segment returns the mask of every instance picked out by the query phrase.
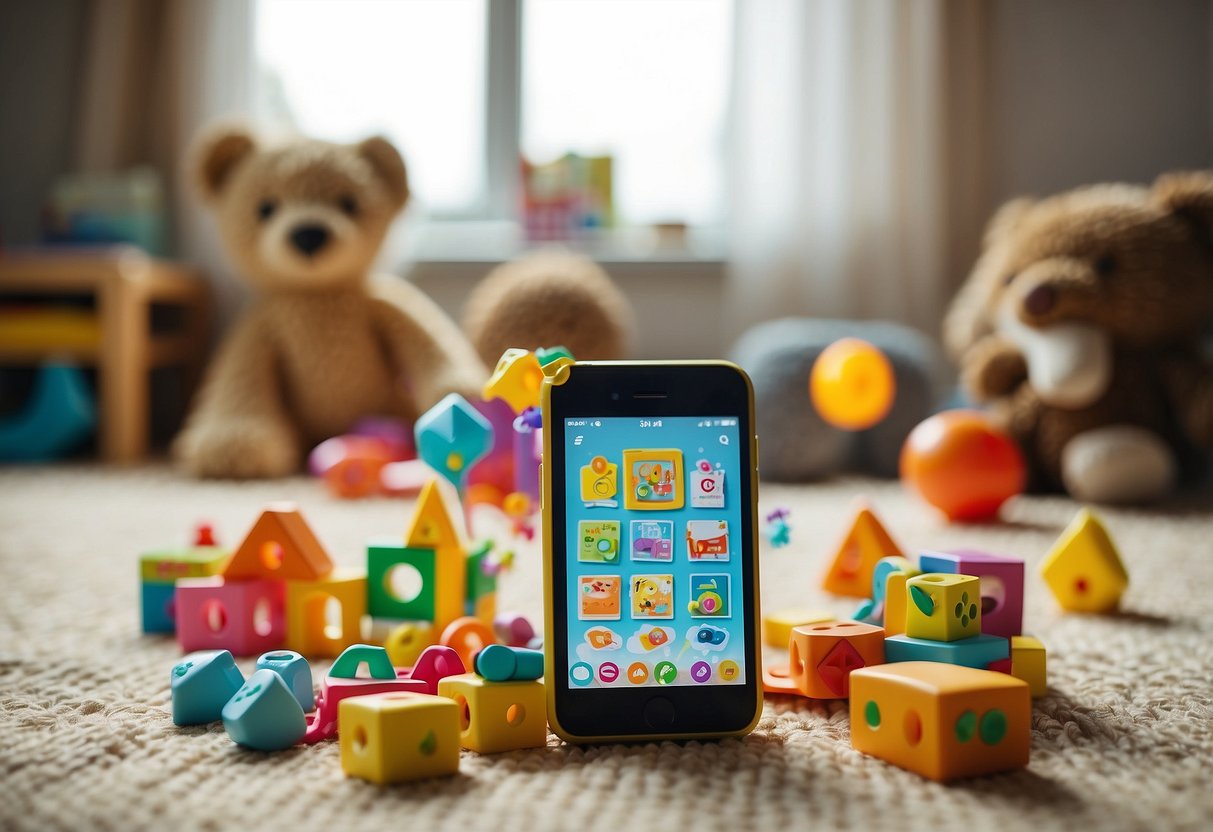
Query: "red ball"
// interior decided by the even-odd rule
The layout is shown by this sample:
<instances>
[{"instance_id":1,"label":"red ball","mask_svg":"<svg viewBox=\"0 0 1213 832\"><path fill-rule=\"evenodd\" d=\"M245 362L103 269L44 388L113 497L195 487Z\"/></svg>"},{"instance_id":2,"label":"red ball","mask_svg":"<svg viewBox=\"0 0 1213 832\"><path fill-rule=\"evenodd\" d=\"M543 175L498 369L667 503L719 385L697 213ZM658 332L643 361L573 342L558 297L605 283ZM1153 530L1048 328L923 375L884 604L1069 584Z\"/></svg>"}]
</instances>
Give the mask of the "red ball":
<instances>
[{"instance_id":1,"label":"red ball","mask_svg":"<svg viewBox=\"0 0 1213 832\"><path fill-rule=\"evenodd\" d=\"M914 428L905 441L900 458L900 470L902 481L929 503L939 509L952 521L982 521L996 518L1001 505L1009 498L1022 492L1026 483L1026 466L1016 443L984 413L970 410L952 410L933 415Z\"/></svg>"}]
</instances>

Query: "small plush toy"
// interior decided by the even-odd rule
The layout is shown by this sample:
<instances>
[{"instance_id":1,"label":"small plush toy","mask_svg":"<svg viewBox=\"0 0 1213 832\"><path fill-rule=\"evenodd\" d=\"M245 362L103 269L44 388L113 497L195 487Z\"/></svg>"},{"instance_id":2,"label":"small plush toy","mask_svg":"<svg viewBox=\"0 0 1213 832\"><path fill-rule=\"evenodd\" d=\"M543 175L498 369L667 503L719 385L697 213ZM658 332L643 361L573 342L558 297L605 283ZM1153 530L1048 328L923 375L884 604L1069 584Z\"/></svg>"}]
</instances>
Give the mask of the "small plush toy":
<instances>
[{"instance_id":1,"label":"small plush toy","mask_svg":"<svg viewBox=\"0 0 1213 832\"><path fill-rule=\"evenodd\" d=\"M279 146L263 146L241 128L214 131L200 144L195 171L196 188L215 213L228 253L241 274L261 293L252 309L235 325L218 352L185 427L174 443L174 454L188 471L200 476L257 477L286 475L298 469L304 450L329 437L345 433L361 416L378 415L411 420L452 391L476 397L488 373L465 337L435 303L403 279L373 280L368 276L389 225L410 198L406 170L400 155L386 139L375 137L349 146L302 139Z\"/></svg>"},{"instance_id":2,"label":"small plush toy","mask_svg":"<svg viewBox=\"0 0 1213 832\"><path fill-rule=\"evenodd\" d=\"M977 401L987 403L1024 450L1037 488L1063 487L1077 499L1101 502L1144 502L1167 494L1190 468L1203 465L1201 449L1213 449L1213 361L1200 351L1199 340L1213 320L1213 172L1164 175L1150 188L1121 185L1094 185L1042 200L1018 199L1000 209L987 227L982 254L944 322L946 344L962 370L963 384Z\"/></svg>"}]
</instances>

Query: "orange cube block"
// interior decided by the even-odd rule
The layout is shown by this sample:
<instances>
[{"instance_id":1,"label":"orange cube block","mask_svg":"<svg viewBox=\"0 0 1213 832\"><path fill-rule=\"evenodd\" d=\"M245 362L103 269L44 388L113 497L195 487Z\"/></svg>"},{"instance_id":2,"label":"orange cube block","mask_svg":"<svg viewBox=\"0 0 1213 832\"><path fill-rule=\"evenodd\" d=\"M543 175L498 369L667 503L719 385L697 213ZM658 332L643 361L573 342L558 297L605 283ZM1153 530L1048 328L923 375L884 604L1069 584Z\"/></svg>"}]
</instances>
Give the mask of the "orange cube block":
<instances>
[{"instance_id":1,"label":"orange cube block","mask_svg":"<svg viewBox=\"0 0 1213 832\"><path fill-rule=\"evenodd\" d=\"M1031 708L1029 684L1008 674L935 662L902 662L861 669L851 674L850 716L852 745L856 749L938 782L1026 767L1029 759Z\"/></svg>"},{"instance_id":2,"label":"orange cube block","mask_svg":"<svg viewBox=\"0 0 1213 832\"><path fill-rule=\"evenodd\" d=\"M884 632L881 627L853 621L837 621L793 627L789 645L790 674L801 694L811 698L824 699L846 698L849 694L849 676L853 670L884 663Z\"/></svg>"}]
</instances>

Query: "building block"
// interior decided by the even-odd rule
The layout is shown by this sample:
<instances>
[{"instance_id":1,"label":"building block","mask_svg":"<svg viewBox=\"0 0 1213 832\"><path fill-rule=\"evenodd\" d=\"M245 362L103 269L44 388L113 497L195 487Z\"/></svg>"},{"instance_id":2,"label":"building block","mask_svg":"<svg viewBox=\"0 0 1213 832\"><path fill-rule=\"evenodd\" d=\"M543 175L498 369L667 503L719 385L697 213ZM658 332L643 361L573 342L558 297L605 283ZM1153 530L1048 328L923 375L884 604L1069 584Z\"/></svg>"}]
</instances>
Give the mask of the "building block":
<instances>
[{"instance_id":1,"label":"building block","mask_svg":"<svg viewBox=\"0 0 1213 832\"><path fill-rule=\"evenodd\" d=\"M411 666L415 664L422 652L436 641L433 629L428 622L400 622L393 627L384 640L383 644L393 665L399 667Z\"/></svg>"},{"instance_id":2,"label":"building block","mask_svg":"<svg viewBox=\"0 0 1213 832\"><path fill-rule=\"evenodd\" d=\"M437 695L439 682L444 678L464 674L468 666L464 664L458 653L449 647L438 645L433 645L422 652L415 665L404 672L405 677L420 682L423 686L423 691L432 695Z\"/></svg>"},{"instance_id":3,"label":"building block","mask_svg":"<svg viewBox=\"0 0 1213 832\"><path fill-rule=\"evenodd\" d=\"M988 663L984 669L1012 675L1012 661L1010 657L1001 659Z\"/></svg>"},{"instance_id":4,"label":"building block","mask_svg":"<svg viewBox=\"0 0 1213 832\"><path fill-rule=\"evenodd\" d=\"M1006 674L933 662L905 662L861 669L852 673L850 709L851 737L853 748L939 782L1026 767L1029 759L1031 704L1027 683Z\"/></svg>"},{"instance_id":5,"label":"building block","mask_svg":"<svg viewBox=\"0 0 1213 832\"><path fill-rule=\"evenodd\" d=\"M854 621L833 622L793 627L789 645L789 659L790 675L803 695L812 698L825 699L846 698L849 693L849 675L855 669L882 663L885 659L883 630L879 627Z\"/></svg>"},{"instance_id":6,"label":"building block","mask_svg":"<svg viewBox=\"0 0 1213 832\"><path fill-rule=\"evenodd\" d=\"M148 634L163 633L174 633L176 629L175 583L145 581L141 581L141 631Z\"/></svg>"},{"instance_id":7,"label":"building block","mask_svg":"<svg viewBox=\"0 0 1213 832\"><path fill-rule=\"evenodd\" d=\"M416 420L414 429L418 457L461 491L468 471L489 452L492 446L493 434L492 424L458 393L450 393Z\"/></svg>"},{"instance_id":8,"label":"building block","mask_svg":"<svg viewBox=\"0 0 1213 832\"><path fill-rule=\"evenodd\" d=\"M804 696L791 674L791 668L786 664L773 664L765 661L762 666L762 682L764 694L776 694L796 696Z\"/></svg>"},{"instance_id":9,"label":"building block","mask_svg":"<svg viewBox=\"0 0 1213 832\"><path fill-rule=\"evenodd\" d=\"M264 654L257 659L256 670L268 669L281 676L305 713L315 708L313 682L310 666L305 658L297 652L282 650Z\"/></svg>"},{"instance_id":10,"label":"building block","mask_svg":"<svg viewBox=\"0 0 1213 832\"><path fill-rule=\"evenodd\" d=\"M231 579L315 580L326 576L333 571L333 563L297 508L293 503L276 503L269 506L262 513L232 556L223 573L224 577Z\"/></svg>"},{"instance_id":11,"label":"building block","mask_svg":"<svg viewBox=\"0 0 1213 832\"><path fill-rule=\"evenodd\" d=\"M172 703L172 717L174 724L181 726L204 724L221 719L223 707L243 685L245 681L230 652L225 650L194 653L186 657L173 668L170 675L170 683Z\"/></svg>"},{"instance_id":12,"label":"building block","mask_svg":"<svg viewBox=\"0 0 1213 832\"><path fill-rule=\"evenodd\" d=\"M544 746L547 740L546 705L543 684L537 681L491 682L473 673L443 678L438 684L438 695L454 699L459 709L462 747L485 754Z\"/></svg>"},{"instance_id":13,"label":"building block","mask_svg":"<svg viewBox=\"0 0 1213 832\"><path fill-rule=\"evenodd\" d=\"M343 701L339 705L340 763L345 774L383 785L448 775L458 773L460 754L459 707L450 699L407 692L354 697Z\"/></svg>"},{"instance_id":14,"label":"building block","mask_svg":"<svg viewBox=\"0 0 1213 832\"><path fill-rule=\"evenodd\" d=\"M429 549L434 550L433 615L425 618L432 621L436 630L440 632L452 621L464 615L467 586L466 560L467 550L458 532L436 481L429 481L422 490L405 536L405 546L415 549Z\"/></svg>"},{"instance_id":15,"label":"building block","mask_svg":"<svg viewBox=\"0 0 1213 832\"><path fill-rule=\"evenodd\" d=\"M236 656L255 656L281 647L285 638L284 593L282 582L261 580L232 580L221 577L180 579L176 587L177 637L182 650L187 653L198 650L228 649Z\"/></svg>"},{"instance_id":16,"label":"building block","mask_svg":"<svg viewBox=\"0 0 1213 832\"><path fill-rule=\"evenodd\" d=\"M433 548L410 548L397 541L377 538L369 543L367 549L367 612L371 617L431 621L435 616L436 552Z\"/></svg>"},{"instance_id":17,"label":"building block","mask_svg":"<svg viewBox=\"0 0 1213 832\"><path fill-rule=\"evenodd\" d=\"M360 665L366 664L370 678L381 679L394 679L398 676L384 647L362 644L356 644L344 649L330 667L328 677L332 679L342 678L347 679L356 679Z\"/></svg>"},{"instance_id":18,"label":"building block","mask_svg":"<svg viewBox=\"0 0 1213 832\"><path fill-rule=\"evenodd\" d=\"M981 601L979 580L974 576L937 573L927 573L909 579L906 584L907 600L906 635L915 638L947 642L981 635Z\"/></svg>"},{"instance_id":19,"label":"building block","mask_svg":"<svg viewBox=\"0 0 1213 832\"><path fill-rule=\"evenodd\" d=\"M900 555L903 551L892 539L870 508L865 504L860 504L843 539L839 545L822 582L822 588L834 594L862 598L868 597L873 581L873 575L876 563L882 558Z\"/></svg>"},{"instance_id":20,"label":"building block","mask_svg":"<svg viewBox=\"0 0 1213 832\"><path fill-rule=\"evenodd\" d=\"M920 555L920 565L924 573L951 573L976 576L980 582L981 604L981 632L1008 638L1022 633L1024 594L1024 562L1020 559L970 550L960 550L949 552L927 552Z\"/></svg>"},{"instance_id":21,"label":"building block","mask_svg":"<svg viewBox=\"0 0 1213 832\"><path fill-rule=\"evenodd\" d=\"M464 614L476 617L492 627L496 614L496 602L497 576L495 571L488 568L492 551L492 543L486 542L466 556L466 598Z\"/></svg>"},{"instance_id":22,"label":"building block","mask_svg":"<svg viewBox=\"0 0 1213 832\"><path fill-rule=\"evenodd\" d=\"M536 635L534 628L529 619L519 613L505 612L496 616L493 622L493 628L499 642L512 647L526 647Z\"/></svg>"},{"instance_id":23,"label":"building block","mask_svg":"<svg viewBox=\"0 0 1213 832\"><path fill-rule=\"evenodd\" d=\"M475 672L490 681L510 681L533 680L542 678L544 671L544 654L540 651L531 650L497 644L492 644L481 650L474 658Z\"/></svg>"},{"instance_id":24,"label":"building block","mask_svg":"<svg viewBox=\"0 0 1213 832\"><path fill-rule=\"evenodd\" d=\"M364 573L354 570L338 570L328 576L312 581L291 581L286 584L286 648L302 654L315 657L336 657L345 649L361 640L361 621L365 613L366 593L366 579ZM332 599L340 606L339 615L330 615L329 604Z\"/></svg>"},{"instance_id":25,"label":"building block","mask_svg":"<svg viewBox=\"0 0 1213 832\"><path fill-rule=\"evenodd\" d=\"M1101 613L1115 610L1130 580L1114 543L1102 523L1090 509L1082 508L1049 552L1040 567L1040 573L1062 608L1068 611Z\"/></svg>"},{"instance_id":26,"label":"building block","mask_svg":"<svg viewBox=\"0 0 1213 832\"><path fill-rule=\"evenodd\" d=\"M340 702L350 698L389 693L411 692L421 694L429 694L425 682L398 675L393 679L353 678L349 679L326 676L322 678L315 711L307 720L307 727L302 740L306 745L332 738L338 734Z\"/></svg>"},{"instance_id":27,"label":"building block","mask_svg":"<svg viewBox=\"0 0 1213 832\"><path fill-rule=\"evenodd\" d=\"M492 374L483 389L484 400L503 399L515 413L519 414L528 407L538 407L540 402L540 390L543 378L543 370L536 355L528 350L512 348L505 351L500 358Z\"/></svg>"},{"instance_id":28,"label":"building block","mask_svg":"<svg viewBox=\"0 0 1213 832\"><path fill-rule=\"evenodd\" d=\"M921 574L924 570L920 569L909 559L901 556L889 556L879 560L873 569L872 600L878 603L885 601L887 583L889 576L895 573L901 574L911 577Z\"/></svg>"},{"instance_id":29,"label":"building block","mask_svg":"<svg viewBox=\"0 0 1213 832\"><path fill-rule=\"evenodd\" d=\"M178 551L154 551L140 555L140 579L145 582L154 582L172 584L179 578L209 577L222 574L232 554L230 549L212 546L198 546Z\"/></svg>"},{"instance_id":30,"label":"building block","mask_svg":"<svg viewBox=\"0 0 1213 832\"><path fill-rule=\"evenodd\" d=\"M442 632L439 641L440 645L449 647L455 651L466 668L472 667L475 654L485 647L496 643L496 636L493 629L477 618L466 616L452 621Z\"/></svg>"},{"instance_id":31,"label":"building block","mask_svg":"<svg viewBox=\"0 0 1213 832\"><path fill-rule=\"evenodd\" d=\"M829 622L835 620L835 615L817 610L791 609L787 609L763 615L762 620L762 631L763 643L770 646L787 649L791 637L792 629L797 626Z\"/></svg>"},{"instance_id":32,"label":"building block","mask_svg":"<svg viewBox=\"0 0 1213 832\"><path fill-rule=\"evenodd\" d=\"M910 661L932 661L976 668L987 668L990 663L1006 659L1010 656L1009 641L1002 637L984 634L949 642L913 638L902 634L886 637L884 645L886 661L890 663Z\"/></svg>"},{"instance_id":33,"label":"building block","mask_svg":"<svg viewBox=\"0 0 1213 832\"><path fill-rule=\"evenodd\" d=\"M1012 637L1010 641L1010 658L1011 664L1010 673L1017 678L1027 682L1033 698L1044 696L1047 692L1047 658L1045 646L1035 637L1020 635Z\"/></svg>"},{"instance_id":34,"label":"building block","mask_svg":"<svg viewBox=\"0 0 1213 832\"><path fill-rule=\"evenodd\" d=\"M271 669L262 669L254 672L222 709L222 717L225 729L233 741L245 747L262 751L275 751L291 747L303 739L307 726L303 710L281 676Z\"/></svg>"},{"instance_id":35,"label":"building block","mask_svg":"<svg viewBox=\"0 0 1213 832\"><path fill-rule=\"evenodd\" d=\"M885 576L885 596L881 613L886 636L904 633L906 625L908 592L906 584L913 575L903 572L893 572Z\"/></svg>"}]
</instances>

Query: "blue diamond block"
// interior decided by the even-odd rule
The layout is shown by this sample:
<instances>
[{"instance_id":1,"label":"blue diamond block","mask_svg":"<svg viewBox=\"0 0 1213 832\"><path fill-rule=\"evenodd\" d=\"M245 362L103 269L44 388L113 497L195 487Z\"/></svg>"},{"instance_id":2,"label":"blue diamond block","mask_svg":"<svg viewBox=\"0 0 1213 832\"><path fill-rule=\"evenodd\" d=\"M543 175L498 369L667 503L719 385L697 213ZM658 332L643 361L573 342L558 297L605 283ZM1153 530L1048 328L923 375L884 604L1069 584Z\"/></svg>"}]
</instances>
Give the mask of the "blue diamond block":
<instances>
[{"instance_id":1,"label":"blue diamond block","mask_svg":"<svg viewBox=\"0 0 1213 832\"><path fill-rule=\"evenodd\" d=\"M231 653L227 649L194 653L187 656L172 669L170 677L173 722L180 726L204 724L219 720L225 705L244 683L243 675L235 663Z\"/></svg>"},{"instance_id":2,"label":"blue diamond block","mask_svg":"<svg viewBox=\"0 0 1213 832\"><path fill-rule=\"evenodd\" d=\"M274 751L289 748L302 740L307 728L307 722L302 708L282 678L273 669L256 670L223 708L222 717L225 729L233 741L245 747L262 751Z\"/></svg>"},{"instance_id":3,"label":"blue diamond block","mask_svg":"<svg viewBox=\"0 0 1213 832\"><path fill-rule=\"evenodd\" d=\"M885 638L885 663L913 661L931 661L981 669L985 669L989 663L1009 658L1009 642L1006 638L985 634L950 642L942 642L913 638L900 634Z\"/></svg>"},{"instance_id":4,"label":"blue diamond block","mask_svg":"<svg viewBox=\"0 0 1213 832\"><path fill-rule=\"evenodd\" d=\"M312 711L315 707L313 681L310 666L302 655L293 651L281 650L267 653L258 657L255 670L268 669L278 674L292 692L304 712Z\"/></svg>"},{"instance_id":5,"label":"blue diamond block","mask_svg":"<svg viewBox=\"0 0 1213 832\"><path fill-rule=\"evenodd\" d=\"M176 629L174 609L175 583L142 581L141 589L142 631L146 633L175 633Z\"/></svg>"}]
</instances>

